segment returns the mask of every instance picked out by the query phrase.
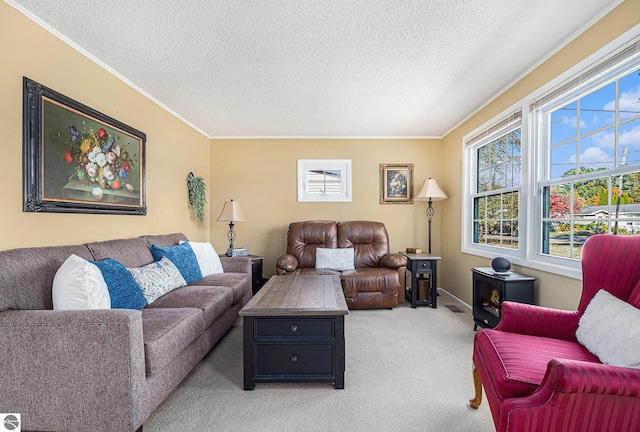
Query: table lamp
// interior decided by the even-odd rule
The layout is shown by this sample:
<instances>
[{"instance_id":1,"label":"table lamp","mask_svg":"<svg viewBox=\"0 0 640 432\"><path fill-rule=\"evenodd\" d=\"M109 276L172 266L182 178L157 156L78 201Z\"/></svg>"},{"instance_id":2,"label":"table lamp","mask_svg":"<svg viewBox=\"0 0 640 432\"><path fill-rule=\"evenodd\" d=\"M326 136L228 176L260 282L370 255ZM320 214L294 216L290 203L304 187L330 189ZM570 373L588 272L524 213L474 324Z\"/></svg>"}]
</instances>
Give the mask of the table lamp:
<instances>
[{"instance_id":1,"label":"table lamp","mask_svg":"<svg viewBox=\"0 0 640 432\"><path fill-rule=\"evenodd\" d=\"M229 230L227 236L229 243L229 247L226 253L227 256L247 256L248 252L247 248L234 248L234 243L236 236L234 229L234 222L246 221L241 209L239 202L235 201L233 199L225 202L221 213L217 220L220 222L229 222Z\"/></svg>"},{"instance_id":2,"label":"table lamp","mask_svg":"<svg viewBox=\"0 0 640 432\"><path fill-rule=\"evenodd\" d=\"M423 182L422 187L414 199L414 201L428 201L428 207L426 211L426 214L428 218L428 253L431 254L431 231L432 219L434 214L434 210L432 206L432 201L438 201L447 199L447 196L438 185L436 179L429 178Z\"/></svg>"}]
</instances>

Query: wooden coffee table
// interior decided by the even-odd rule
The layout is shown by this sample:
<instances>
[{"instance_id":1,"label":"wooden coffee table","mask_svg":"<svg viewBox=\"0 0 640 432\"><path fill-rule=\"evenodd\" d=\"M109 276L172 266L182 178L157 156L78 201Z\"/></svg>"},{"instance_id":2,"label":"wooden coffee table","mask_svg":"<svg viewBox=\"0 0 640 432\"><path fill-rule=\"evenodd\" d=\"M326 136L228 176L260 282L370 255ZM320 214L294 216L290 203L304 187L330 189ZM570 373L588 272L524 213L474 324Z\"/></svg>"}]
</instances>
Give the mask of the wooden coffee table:
<instances>
[{"instance_id":1,"label":"wooden coffee table","mask_svg":"<svg viewBox=\"0 0 640 432\"><path fill-rule=\"evenodd\" d=\"M344 317L349 313L338 276L288 276L272 276L240 312L243 322L244 390L252 390L257 382L331 382L338 389L344 389L345 354Z\"/></svg>"}]
</instances>

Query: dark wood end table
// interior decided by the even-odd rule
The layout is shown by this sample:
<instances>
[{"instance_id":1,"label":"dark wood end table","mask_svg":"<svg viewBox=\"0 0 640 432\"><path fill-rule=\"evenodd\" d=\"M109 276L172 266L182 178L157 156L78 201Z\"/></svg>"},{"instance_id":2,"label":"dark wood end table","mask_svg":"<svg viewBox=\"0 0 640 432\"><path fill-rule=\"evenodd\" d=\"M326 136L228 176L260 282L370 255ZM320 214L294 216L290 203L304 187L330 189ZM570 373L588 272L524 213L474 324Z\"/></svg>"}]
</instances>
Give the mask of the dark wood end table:
<instances>
[{"instance_id":1,"label":"dark wood end table","mask_svg":"<svg viewBox=\"0 0 640 432\"><path fill-rule=\"evenodd\" d=\"M251 259L252 271L252 292L254 296L268 280L263 277L263 261L264 257L262 256L253 255L249 254L249 255L245 257ZM219 254L220 257L227 257L227 254Z\"/></svg>"},{"instance_id":2,"label":"dark wood end table","mask_svg":"<svg viewBox=\"0 0 640 432\"><path fill-rule=\"evenodd\" d=\"M404 285L406 299L411 302L411 307L415 308L418 306L430 306L437 309L437 263L441 257L423 253L413 253L399 252L408 257L407 269L411 274L411 288L407 290L406 283L406 276ZM422 300L418 300L418 278L427 274L429 278L429 283L430 299Z\"/></svg>"}]
</instances>

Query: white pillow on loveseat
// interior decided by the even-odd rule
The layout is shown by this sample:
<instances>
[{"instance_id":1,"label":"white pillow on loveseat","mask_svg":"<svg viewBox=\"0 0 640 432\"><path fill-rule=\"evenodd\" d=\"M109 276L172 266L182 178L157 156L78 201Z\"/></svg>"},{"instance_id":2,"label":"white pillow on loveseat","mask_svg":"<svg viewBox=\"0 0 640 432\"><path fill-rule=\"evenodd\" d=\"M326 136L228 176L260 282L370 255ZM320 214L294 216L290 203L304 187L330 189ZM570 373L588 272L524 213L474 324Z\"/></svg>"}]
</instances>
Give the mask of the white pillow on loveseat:
<instances>
[{"instance_id":1,"label":"white pillow on loveseat","mask_svg":"<svg viewBox=\"0 0 640 432\"><path fill-rule=\"evenodd\" d=\"M57 271L53 281L52 294L53 306L54 310L106 309L111 309L111 301L107 285L98 267L90 262L72 253L65 261Z\"/></svg>"},{"instance_id":2,"label":"white pillow on loveseat","mask_svg":"<svg viewBox=\"0 0 640 432\"><path fill-rule=\"evenodd\" d=\"M580 319L576 335L577 340L593 354L597 356L602 363L614 366L640 368L640 310L614 296L601 288L588 305L584 313Z\"/></svg>"},{"instance_id":3,"label":"white pillow on loveseat","mask_svg":"<svg viewBox=\"0 0 640 432\"><path fill-rule=\"evenodd\" d=\"M188 241L195 255L203 277L214 274L223 273L223 268L219 257L212 245L208 242L194 242ZM178 242L182 245L185 241Z\"/></svg>"},{"instance_id":4,"label":"white pillow on loveseat","mask_svg":"<svg viewBox=\"0 0 640 432\"><path fill-rule=\"evenodd\" d=\"M338 271L353 270L355 269L354 260L354 248L316 248L316 269L326 269Z\"/></svg>"}]
</instances>

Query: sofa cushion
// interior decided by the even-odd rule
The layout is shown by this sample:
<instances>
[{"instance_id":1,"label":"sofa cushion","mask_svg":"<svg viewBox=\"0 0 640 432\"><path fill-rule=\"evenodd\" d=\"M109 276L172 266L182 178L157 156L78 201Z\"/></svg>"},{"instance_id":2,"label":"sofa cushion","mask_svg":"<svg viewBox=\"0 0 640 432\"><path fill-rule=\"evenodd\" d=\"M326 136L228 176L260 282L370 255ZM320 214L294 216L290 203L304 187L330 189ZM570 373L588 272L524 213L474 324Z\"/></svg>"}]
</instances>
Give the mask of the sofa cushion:
<instances>
[{"instance_id":1,"label":"sofa cushion","mask_svg":"<svg viewBox=\"0 0 640 432\"><path fill-rule=\"evenodd\" d=\"M156 245L152 245L151 252L155 260L159 261L162 257L166 257L172 261L180 271L185 280L189 284L201 280L202 276L196 257L191 247L188 243L182 243L184 244L173 246L163 247Z\"/></svg>"},{"instance_id":2,"label":"sofa cushion","mask_svg":"<svg viewBox=\"0 0 640 432\"><path fill-rule=\"evenodd\" d=\"M295 222L290 224L287 234L287 252L293 255L297 258L299 268L315 268L316 248L320 247L325 248L337 248L337 225L335 221L320 220L312 221Z\"/></svg>"},{"instance_id":3,"label":"sofa cushion","mask_svg":"<svg viewBox=\"0 0 640 432\"><path fill-rule=\"evenodd\" d=\"M495 388L501 400L508 398L525 396L535 391L542 381L547 369L548 362L554 358L558 358L599 363L599 359L577 342L572 342L556 339L505 332L487 329L475 334L474 362L480 360L485 364L487 369L494 372L490 375L492 388ZM483 356L477 360L475 356Z\"/></svg>"},{"instance_id":4,"label":"sofa cushion","mask_svg":"<svg viewBox=\"0 0 640 432\"><path fill-rule=\"evenodd\" d=\"M177 308L144 308L142 312L143 332L146 376L148 376L158 372L168 364L192 342L205 331L204 318L199 309Z\"/></svg>"},{"instance_id":5,"label":"sofa cushion","mask_svg":"<svg viewBox=\"0 0 640 432\"><path fill-rule=\"evenodd\" d=\"M177 267L168 258L164 257L159 261L155 262L142 267L128 269L141 289L148 303L151 303L161 296L176 288L185 286L186 282Z\"/></svg>"},{"instance_id":6,"label":"sofa cushion","mask_svg":"<svg viewBox=\"0 0 640 432\"><path fill-rule=\"evenodd\" d=\"M208 328L232 306L233 302L233 293L231 289L227 287L217 286L188 286L178 288L160 297L146 308L193 308L200 309L204 316L204 322L205 328Z\"/></svg>"},{"instance_id":7,"label":"sofa cushion","mask_svg":"<svg viewBox=\"0 0 640 432\"><path fill-rule=\"evenodd\" d=\"M88 260L93 258L86 246L81 245L62 246L23 248L0 251L0 311L8 309L30 309L49 310L53 308L51 291L56 272L68 257L73 254Z\"/></svg>"},{"instance_id":8,"label":"sofa cushion","mask_svg":"<svg viewBox=\"0 0 640 432\"><path fill-rule=\"evenodd\" d=\"M145 240L149 249L150 249L153 244L164 247L178 245L182 241L188 241L188 238L182 233L170 233L172 234L149 235L145 235L141 237Z\"/></svg>"},{"instance_id":9,"label":"sofa cushion","mask_svg":"<svg viewBox=\"0 0 640 432\"><path fill-rule=\"evenodd\" d=\"M338 248L355 248L355 268L368 267L378 267L381 258L389 253L389 243L387 231L383 223L370 221L351 221L347 222L339 222L337 227L338 235Z\"/></svg>"},{"instance_id":10,"label":"sofa cushion","mask_svg":"<svg viewBox=\"0 0 640 432\"><path fill-rule=\"evenodd\" d=\"M354 248L334 248L336 249L328 248L316 248L316 269L326 269L339 271L352 270L355 268L354 263Z\"/></svg>"},{"instance_id":11,"label":"sofa cushion","mask_svg":"<svg viewBox=\"0 0 640 432\"><path fill-rule=\"evenodd\" d=\"M126 267L133 268L141 267L155 261L146 240L142 238L131 238L129 239L120 239L97 242L87 243L86 245L93 255L94 260L99 261L109 258L115 259L121 263Z\"/></svg>"},{"instance_id":12,"label":"sofa cushion","mask_svg":"<svg viewBox=\"0 0 640 432\"><path fill-rule=\"evenodd\" d=\"M294 275L335 275L340 276L341 273L337 271L328 269L305 268L298 268L293 271L287 274Z\"/></svg>"},{"instance_id":13,"label":"sofa cushion","mask_svg":"<svg viewBox=\"0 0 640 432\"><path fill-rule=\"evenodd\" d=\"M384 292L393 293L398 291L399 285L398 271L384 267L379 268L358 268L354 270L342 272L340 276L345 297L355 297L358 292Z\"/></svg>"},{"instance_id":14,"label":"sofa cushion","mask_svg":"<svg viewBox=\"0 0 640 432\"><path fill-rule=\"evenodd\" d=\"M211 286L228 288L232 292L233 304L237 304L244 298L246 294L252 292L251 279L251 275L247 273L220 273L218 274L210 275L191 285L194 286Z\"/></svg>"},{"instance_id":15,"label":"sofa cushion","mask_svg":"<svg viewBox=\"0 0 640 432\"><path fill-rule=\"evenodd\" d=\"M640 368L640 310L621 300L604 290L600 290L591 300L580 320L576 334L577 340L604 363L609 365L623 367Z\"/></svg>"},{"instance_id":16,"label":"sofa cushion","mask_svg":"<svg viewBox=\"0 0 640 432\"><path fill-rule=\"evenodd\" d=\"M131 274L121 263L111 257L101 261L92 261L100 270L108 288L111 301L111 308L130 309L139 310L146 306L147 302L140 288Z\"/></svg>"},{"instance_id":17,"label":"sofa cushion","mask_svg":"<svg viewBox=\"0 0 640 432\"><path fill-rule=\"evenodd\" d=\"M52 291L53 309L58 310L108 309L112 306L107 285L98 267L89 261L72 254L59 268L53 280Z\"/></svg>"},{"instance_id":18,"label":"sofa cushion","mask_svg":"<svg viewBox=\"0 0 640 432\"><path fill-rule=\"evenodd\" d=\"M213 274L223 273L223 269L219 255L217 253L210 242L194 242L188 241L194 253L203 277ZM182 241L179 243L182 244L186 242Z\"/></svg>"}]
</instances>

